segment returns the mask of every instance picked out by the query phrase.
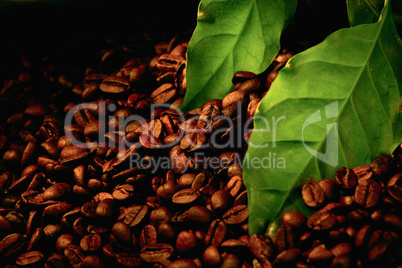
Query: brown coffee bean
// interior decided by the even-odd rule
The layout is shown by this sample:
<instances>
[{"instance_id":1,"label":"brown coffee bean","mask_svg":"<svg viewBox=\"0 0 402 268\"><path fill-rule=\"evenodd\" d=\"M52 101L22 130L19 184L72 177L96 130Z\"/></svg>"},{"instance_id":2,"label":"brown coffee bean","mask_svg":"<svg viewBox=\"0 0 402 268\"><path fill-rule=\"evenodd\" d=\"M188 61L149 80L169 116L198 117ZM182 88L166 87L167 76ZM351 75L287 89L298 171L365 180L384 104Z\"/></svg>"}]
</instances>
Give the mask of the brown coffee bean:
<instances>
[{"instance_id":1,"label":"brown coffee bean","mask_svg":"<svg viewBox=\"0 0 402 268\"><path fill-rule=\"evenodd\" d=\"M24 253L17 257L15 264L19 266L28 266L39 265L43 263L45 259L45 258L43 253L39 251L29 251L25 253Z\"/></svg>"},{"instance_id":2,"label":"brown coffee bean","mask_svg":"<svg viewBox=\"0 0 402 268\"><path fill-rule=\"evenodd\" d=\"M162 261L169 258L169 257L173 255L174 251L174 249L171 245L163 243L157 243L159 244L147 245L141 249L140 257L143 261L151 263L154 263Z\"/></svg>"},{"instance_id":3,"label":"brown coffee bean","mask_svg":"<svg viewBox=\"0 0 402 268\"><path fill-rule=\"evenodd\" d=\"M83 162L89 156L89 152L87 149L74 145L68 145L61 151L60 156L60 160L61 164L70 165L74 165L72 164Z\"/></svg>"},{"instance_id":4,"label":"brown coffee bean","mask_svg":"<svg viewBox=\"0 0 402 268\"><path fill-rule=\"evenodd\" d=\"M148 212L149 207L146 205L133 205L123 210L125 211L123 211L120 215L117 220L123 220L124 222L125 223L131 227L137 226L139 224L143 221Z\"/></svg>"},{"instance_id":5,"label":"brown coffee bean","mask_svg":"<svg viewBox=\"0 0 402 268\"><path fill-rule=\"evenodd\" d=\"M241 176L233 176L229 181L225 187L224 190L228 191L228 192L232 197L236 197L244 187L243 187L244 185L243 180Z\"/></svg>"},{"instance_id":6,"label":"brown coffee bean","mask_svg":"<svg viewBox=\"0 0 402 268\"><path fill-rule=\"evenodd\" d=\"M340 167L336 172L334 178L334 182L339 185L342 189L349 189L354 188L357 184L357 177L353 170L354 169L349 169L344 167Z\"/></svg>"},{"instance_id":7,"label":"brown coffee bean","mask_svg":"<svg viewBox=\"0 0 402 268\"><path fill-rule=\"evenodd\" d=\"M149 219L153 224L157 226L161 223L165 222L166 223L170 221L172 217L172 215L168 208L163 206L160 206L151 211Z\"/></svg>"},{"instance_id":8,"label":"brown coffee bean","mask_svg":"<svg viewBox=\"0 0 402 268\"><path fill-rule=\"evenodd\" d=\"M242 103L246 101L247 95L246 97L247 92L242 90L238 90L234 91L225 96L222 101L222 108L225 109L231 106L232 105L237 105L238 103Z\"/></svg>"},{"instance_id":9,"label":"brown coffee bean","mask_svg":"<svg viewBox=\"0 0 402 268\"><path fill-rule=\"evenodd\" d=\"M353 168L353 170L356 175L358 179L358 181L369 179L373 176L373 172L370 165L363 165L361 166L360 166Z\"/></svg>"},{"instance_id":10,"label":"brown coffee bean","mask_svg":"<svg viewBox=\"0 0 402 268\"><path fill-rule=\"evenodd\" d=\"M102 218L106 219L112 217L117 214L116 207L116 200L114 199L105 199L101 201L100 201L96 208L95 212L96 216Z\"/></svg>"},{"instance_id":11,"label":"brown coffee bean","mask_svg":"<svg viewBox=\"0 0 402 268\"><path fill-rule=\"evenodd\" d=\"M379 183L375 181L371 180L364 180L359 183L356 188L354 196L356 203L366 208L370 208L376 205L380 197L381 191L381 187Z\"/></svg>"},{"instance_id":12,"label":"brown coffee bean","mask_svg":"<svg viewBox=\"0 0 402 268\"><path fill-rule=\"evenodd\" d=\"M152 101L155 104L163 104L167 103L173 99L176 95L177 94L177 90L174 86L173 84L164 84L159 88L154 91L151 95Z\"/></svg>"},{"instance_id":13,"label":"brown coffee bean","mask_svg":"<svg viewBox=\"0 0 402 268\"><path fill-rule=\"evenodd\" d=\"M129 227L126 223L122 222L117 222L113 225L112 229L112 233L118 242L123 245L130 245L130 244L132 241L131 231Z\"/></svg>"},{"instance_id":14,"label":"brown coffee bean","mask_svg":"<svg viewBox=\"0 0 402 268\"><path fill-rule=\"evenodd\" d=\"M399 201L402 201L402 173L397 173L399 174L395 174L388 182L387 185L388 193L395 199Z\"/></svg>"},{"instance_id":15,"label":"brown coffee bean","mask_svg":"<svg viewBox=\"0 0 402 268\"><path fill-rule=\"evenodd\" d=\"M293 264L300 258L301 254L302 253L300 249L296 248L290 248L292 249L287 249L279 253L276 257L274 261L274 264L277 265L291 265L293 262Z\"/></svg>"},{"instance_id":16,"label":"brown coffee bean","mask_svg":"<svg viewBox=\"0 0 402 268\"><path fill-rule=\"evenodd\" d=\"M176 192L172 197L172 202L178 204L189 204L195 202L200 196L200 194L198 190L195 190L191 188L186 188Z\"/></svg>"},{"instance_id":17,"label":"brown coffee bean","mask_svg":"<svg viewBox=\"0 0 402 268\"><path fill-rule=\"evenodd\" d=\"M85 257L81 250L79 246L75 245L69 245L64 251L64 255L68 260L70 264L74 266L76 265L80 265L82 261Z\"/></svg>"},{"instance_id":18,"label":"brown coffee bean","mask_svg":"<svg viewBox=\"0 0 402 268\"><path fill-rule=\"evenodd\" d=\"M234 85L238 83L242 83L248 81L246 80L254 79L256 76L256 74L252 72L244 71L239 71L235 73L232 78L232 82Z\"/></svg>"},{"instance_id":19,"label":"brown coffee bean","mask_svg":"<svg viewBox=\"0 0 402 268\"><path fill-rule=\"evenodd\" d=\"M215 213L220 214L221 214L227 210L233 203L233 197L227 190L223 189L217 191L213 193L210 199L210 202L211 206Z\"/></svg>"},{"instance_id":20,"label":"brown coffee bean","mask_svg":"<svg viewBox=\"0 0 402 268\"><path fill-rule=\"evenodd\" d=\"M355 238L355 246L357 247L361 247L367 244L370 236L371 234L371 228L373 228L369 225L366 225L359 229L360 230L356 233Z\"/></svg>"},{"instance_id":21,"label":"brown coffee bean","mask_svg":"<svg viewBox=\"0 0 402 268\"><path fill-rule=\"evenodd\" d=\"M219 252L217 246L213 245L209 245L205 250L202 256L205 264L211 266L215 266L221 263L221 257Z\"/></svg>"},{"instance_id":22,"label":"brown coffee bean","mask_svg":"<svg viewBox=\"0 0 402 268\"><path fill-rule=\"evenodd\" d=\"M56 200L62 197L68 193L70 190L71 192L71 186L68 184L64 182L59 182L54 184L45 190L42 196L43 201L52 200Z\"/></svg>"},{"instance_id":23,"label":"brown coffee bean","mask_svg":"<svg viewBox=\"0 0 402 268\"><path fill-rule=\"evenodd\" d=\"M317 208L323 205L325 201L325 196L324 192L318 183L314 182L310 182L303 185L302 190L302 196L304 203L308 206L312 208Z\"/></svg>"},{"instance_id":24,"label":"brown coffee bean","mask_svg":"<svg viewBox=\"0 0 402 268\"><path fill-rule=\"evenodd\" d=\"M149 224L145 226L144 227L141 232L140 237L140 243L141 247L143 247L147 245L152 245L157 243L157 233L156 229L153 225Z\"/></svg>"},{"instance_id":25,"label":"brown coffee bean","mask_svg":"<svg viewBox=\"0 0 402 268\"><path fill-rule=\"evenodd\" d=\"M394 168L394 159L390 156L386 155L382 155L373 160L373 161L370 165L372 172L373 170L374 175L378 177L382 177L388 175L390 171Z\"/></svg>"},{"instance_id":26,"label":"brown coffee bean","mask_svg":"<svg viewBox=\"0 0 402 268\"><path fill-rule=\"evenodd\" d=\"M57 238L56 242L56 246L57 250L62 254L67 247L67 246L73 244L73 236L70 234L63 234Z\"/></svg>"},{"instance_id":27,"label":"brown coffee bean","mask_svg":"<svg viewBox=\"0 0 402 268\"><path fill-rule=\"evenodd\" d=\"M259 235L255 233L250 238L250 247L251 251L254 255L256 257L261 260L266 258L271 259L274 255L274 246L273 242L269 236L265 235Z\"/></svg>"},{"instance_id":28,"label":"brown coffee bean","mask_svg":"<svg viewBox=\"0 0 402 268\"><path fill-rule=\"evenodd\" d=\"M285 251L283 250L294 248L296 243L294 234L293 230L291 226L283 225L281 225L277 230L275 234L274 240L274 244L277 250L280 252Z\"/></svg>"},{"instance_id":29,"label":"brown coffee bean","mask_svg":"<svg viewBox=\"0 0 402 268\"><path fill-rule=\"evenodd\" d=\"M302 213L295 211L288 211L290 212L285 212L281 217L281 224L289 226L295 229L299 229L305 226L307 221L307 218Z\"/></svg>"},{"instance_id":30,"label":"brown coffee bean","mask_svg":"<svg viewBox=\"0 0 402 268\"><path fill-rule=\"evenodd\" d=\"M135 189L133 185L129 184L122 184L124 185L119 185L114 188L112 195L114 200L125 200L133 196L135 192Z\"/></svg>"},{"instance_id":31,"label":"brown coffee bean","mask_svg":"<svg viewBox=\"0 0 402 268\"><path fill-rule=\"evenodd\" d=\"M179 64L186 59L179 55L169 54L164 54L160 56L158 60L157 67L161 72L164 72L175 71L178 65Z\"/></svg>"},{"instance_id":32,"label":"brown coffee bean","mask_svg":"<svg viewBox=\"0 0 402 268\"><path fill-rule=\"evenodd\" d=\"M239 205L229 209L224 215L223 213L222 220L227 224L238 224L242 223L247 220L249 215L247 206L245 205Z\"/></svg>"},{"instance_id":33,"label":"brown coffee bean","mask_svg":"<svg viewBox=\"0 0 402 268\"><path fill-rule=\"evenodd\" d=\"M334 256L333 255L328 249L327 250L324 244L314 247L307 257L309 263L317 265L323 265L331 261Z\"/></svg>"},{"instance_id":34,"label":"brown coffee bean","mask_svg":"<svg viewBox=\"0 0 402 268\"><path fill-rule=\"evenodd\" d=\"M216 219L211 222L204 240L206 246L212 245L214 245L218 246L222 243L226 236L227 232L227 228L226 224L222 221L218 219Z\"/></svg>"},{"instance_id":35,"label":"brown coffee bean","mask_svg":"<svg viewBox=\"0 0 402 268\"><path fill-rule=\"evenodd\" d=\"M211 222L212 218L212 213L204 206L193 206L187 210L174 216L172 220L176 222L190 222L200 224L206 224Z\"/></svg>"},{"instance_id":36,"label":"brown coffee bean","mask_svg":"<svg viewBox=\"0 0 402 268\"><path fill-rule=\"evenodd\" d=\"M170 268L195 268L197 267L193 260L189 259L178 259L174 261L167 267Z\"/></svg>"},{"instance_id":37,"label":"brown coffee bean","mask_svg":"<svg viewBox=\"0 0 402 268\"><path fill-rule=\"evenodd\" d=\"M102 240L100 235L96 233L94 234L90 234L83 237L80 241L80 247L83 251L88 252L94 252L100 250L102 246Z\"/></svg>"},{"instance_id":38,"label":"brown coffee bean","mask_svg":"<svg viewBox=\"0 0 402 268\"><path fill-rule=\"evenodd\" d=\"M197 240L193 231L191 230L184 230L179 233L177 237L175 247L176 245L176 249L182 252L186 252L187 253L192 251L195 250L195 249L197 245Z\"/></svg>"},{"instance_id":39,"label":"brown coffee bean","mask_svg":"<svg viewBox=\"0 0 402 268\"><path fill-rule=\"evenodd\" d=\"M333 228L337 223L337 219L336 215L328 212L318 211L308 218L307 223L307 225L310 229L315 230L327 230Z\"/></svg>"},{"instance_id":40,"label":"brown coffee bean","mask_svg":"<svg viewBox=\"0 0 402 268\"><path fill-rule=\"evenodd\" d=\"M130 86L129 81L126 79L121 77L115 76L110 76L106 78L105 78L99 86L100 90L106 93L112 93L114 94L123 92L128 90Z\"/></svg>"},{"instance_id":41,"label":"brown coffee bean","mask_svg":"<svg viewBox=\"0 0 402 268\"><path fill-rule=\"evenodd\" d=\"M102 260L98 256L94 255L88 255L83 259L81 263L81 267L86 268L98 268L105 267L105 265Z\"/></svg>"}]
</instances>

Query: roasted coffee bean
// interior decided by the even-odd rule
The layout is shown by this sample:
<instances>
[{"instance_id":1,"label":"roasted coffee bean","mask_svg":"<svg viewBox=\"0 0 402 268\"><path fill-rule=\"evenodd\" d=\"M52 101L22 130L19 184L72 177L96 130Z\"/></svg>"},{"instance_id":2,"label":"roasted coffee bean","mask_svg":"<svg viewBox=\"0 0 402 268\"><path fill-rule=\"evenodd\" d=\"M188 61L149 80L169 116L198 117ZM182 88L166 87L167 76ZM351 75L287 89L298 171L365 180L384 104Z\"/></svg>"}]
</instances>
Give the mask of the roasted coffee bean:
<instances>
[{"instance_id":1,"label":"roasted coffee bean","mask_svg":"<svg viewBox=\"0 0 402 268\"><path fill-rule=\"evenodd\" d=\"M177 236L175 248L180 251L183 252L188 253L195 250L195 249L197 245L197 240L195 235L193 231L191 230L183 230L185 231L181 231Z\"/></svg>"},{"instance_id":2,"label":"roasted coffee bean","mask_svg":"<svg viewBox=\"0 0 402 268\"><path fill-rule=\"evenodd\" d=\"M169 257L173 255L174 251L174 249L171 245L162 243L157 243L159 244L147 245L141 249L140 257L143 261L151 263L154 263L162 261L169 258Z\"/></svg>"},{"instance_id":3,"label":"roasted coffee bean","mask_svg":"<svg viewBox=\"0 0 402 268\"><path fill-rule=\"evenodd\" d=\"M140 243L141 247L143 247L147 245L152 245L157 243L157 231L155 227L153 225L149 224L145 226L144 227L141 232L140 237Z\"/></svg>"},{"instance_id":4,"label":"roasted coffee bean","mask_svg":"<svg viewBox=\"0 0 402 268\"><path fill-rule=\"evenodd\" d=\"M211 245L206 248L202 256L205 264L209 266L215 266L221 263L221 257L218 250L217 246L213 245Z\"/></svg>"},{"instance_id":5,"label":"roasted coffee bean","mask_svg":"<svg viewBox=\"0 0 402 268\"><path fill-rule=\"evenodd\" d=\"M230 209L224 214L223 213L222 220L227 224L238 224L242 223L246 220L248 219L248 215L249 215L247 206L245 205L239 205Z\"/></svg>"},{"instance_id":6,"label":"roasted coffee bean","mask_svg":"<svg viewBox=\"0 0 402 268\"><path fill-rule=\"evenodd\" d=\"M70 234L63 234L57 238L56 242L56 246L57 250L62 254L67 247L67 246L73 244L73 236Z\"/></svg>"},{"instance_id":7,"label":"roasted coffee bean","mask_svg":"<svg viewBox=\"0 0 402 268\"><path fill-rule=\"evenodd\" d=\"M79 246L75 245L69 245L64 251L64 256L68 259L69 263L73 266L78 265L80 265L82 261L85 257L81 250Z\"/></svg>"},{"instance_id":8,"label":"roasted coffee bean","mask_svg":"<svg viewBox=\"0 0 402 268\"><path fill-rule=\"evenodd\" d=\"M120 215L117 220L123 220L124 222L125 223L131 227L137 226L139 224L143 221L148 212L148 206L146 205L132 205L124 210Z\"/></svg>"},{"instance_id":9,"label":"roasted coffee bean","mask_svg":"<svg viewBox=\"0 0 402 268\"><path fill-rule=\"evenodd\" d=\"M250 238L250 247L251 251L254 255L256 257L261 260L266 258L271 259L274 255L274 244L270 237L266 235L261 235L253 234Z\"/></svg>"},{"instance_id":10,"label":"roasted coffee bean","mask_svg":"<svg viewBox=\"0 0 402 268\"><path fill-rule=\"evenodd\" d=\"M274 244L276 248L279 252L296 247L296 243L294 234L293 230L291 226L283 225L281 225L277 230L275 234L274 240Z\"/></svg>"},{"instance_id":11,"label":"roasted coffee bean","mask_svg":"<svg viewBox=\"0 0 402 268\"><path fill-rule=\"evenodd\" d=\"M311 216L309 217L307 221L307 225L310 229L315 230L327 230L333 228L337 223L337 218L335 214L331 213L322 210L315 213Z\"/></svg>"},{"instance_id":12,"label":"roasted coffee bean","mask_svg":"<svg viewBox=\"0 0 402 268\"><path fill-rule=\"evenodd\" d=\"M18 266L28 266L39 265L43 263L45 259L44 260L44 255L42 252L38 251L31 251L24 253L17 257L17 258L15 262Z\"/></svg>"},{"instance_id":13,"label":"roasted coffee bean","mask_svg":"<svg viewBox=\"0 0 402 268\"><path fill-rule=\"evenodd\" d=\"M354 198L357 204L358 204L365 207L366 208L370 208L376 205L380 197L381 193L381 187L379 183L375 181L371 180L366 180L359 182L359 183L356 188Z\"/></svg>"},{"instance_id":14,"label":"roasted coffee bean","mask_svg":"<svg viewBox=\"0 0 402 268\"><path fill-rule=\"evenodd\" d=\"M113 225L112 229L112 233L118 242L122 244L123 245L129 245L132 240L131 231L129 227L126 223L122 222L117 222Z\"/></svg>"},{"instance_id":15,"label":"roasted coffee bean","mask_svg":"<svg viewBox=\"0 0 402 268\"><path fill-rule=\"evenodd\" d=\"M83 237L80 241L80 248L85 252L93 253L101 249L102 245L102 240L100 235L96 233L94 234L90 234Z\"/></svg>"},{"instance_id":16,"label":"roasted coffee bean","mask_svg":"<svg viewBox=\"0 0 402 268\"><path fill-rule=\"evenodd\" d=\"M206 207L202 206L193 206L187 210L174 216L172 220L173 220L180 223L181 222L188 222L200 224L205 224L211 222L212 218L212 214ZM243 210L246 208L242 208ZM248 217L248 212L247 215ZM228 216L229 218L229 213Z\"/></svg>"},{"instance_id":17,"label":"roasted coffee bean","mask_svg":"<svg viewBox=\"0 0 402 268\"><path fill-rule=\"evenodd\" d=\"M324 204L325 200L325 194L323 190L319 184L315 182L309 182L304 185L302 189L302 197L305 204L310 207L315 208L321 207Z\"/></svg>"},{"instance_id":18,"label":"roasted coffee bean","mask_svg":"<svg viewBox=\"0 0 402 268\"><path fill-rule=\"evenodd\" d=\"M187 188L176 192L172 197L172 202L178 204L189 204L195 202L200 196L199 191L191 188Z\"/></svg>"},{"instance_id":19,"label":"roasted coffee bean","mask_svg":"<svg viewBox=\"0 0 402 268\"><path fill-rule=\"evenodd\" d=\"M75 145L68 145L62 150L60 154L60 158L61 164L70 165L74 165L72 164L83 162L88 157L89 153L90 152L86 149Z\"/></svg>"},{"instance_id":20,"label":"roasted coffee bean","mask_svg":"<svg viewBox=\"0 0 402 268\"><path fill-rule=\"evenodd\" d=\"M174 261L167 267L170 268L195 268L197 267L193 260L189 259L178 259Z\"/></svg>"},{"instance_id":21,"label":"roasted coffee bean","mask_svg":"<svg viewBox=\"0 0 402 268\"><path fill-rule=\"evenodd\" d=\"M100 90L106 93L112 93L114 94L123 92L128 90L130 86L129 81L126 79L121 77L115 76L110 76L106 78L105 78L99 86Z\"/></svg>"},{"instance_id":22,"label":"roasted coffee bean","mask_svg":"<svg viewBox=\"0 0 402 268\"><path fill-rule=\"evenodd\" d=\"M340 167L336 172L334 178L335 183L339 185L342 189L349 189L354 188L357 184L357 177L356 175L352 169L348 169L344 167Z\"/></svg>"},{"instance_id":23,"label":"roasted coffee bean","mask_svg":"<svg viewBox=\"0 0 402 268\"><path fill-rule=\"evenodd\" d=\"M222 243L226 236L227 232L227 228L226 224L222 221L218 219L214 219L211 223L205 236L205 240L204 241L207 246L211 245L215 245L218 246Z\"/></svg>"},{"instance_id":24,"label":"roasted coffee bean","mask_svg":"<svg viewBox=\"0 0 402 268\"><path fill-rule=\"evenodd\" d=\"M227 190L223 189L217 191L213 193L210 199L211 206L215 213L220 214L224 212L232 205L233 201L233 197Z\"/></svg>"},{"instance_id":25,"label":"roasted coffee bean","mask_svg":"<svg viewBox=\"0 0 402 268\"><path fill-rule=\"evenodd\" d=\"M394 167L394 161L392 157L387 155L382 155L373 160L373 161L370 166L375 176L382 177L388 175L388 174Z\"/></svg>"},{"instance_id":26,"label":"roasted coffee bean","mask_svg":"<svg viewBox=\"0 0 402 268\"><path fill-rule=\"evenodd\" d=\"M274 264L277 265L290 265L295 264L296 261L300 258L301 254L301 250L297 248L292 248L283 251L277 255L274 261Z\"/></svg>"},{"instance_id":27,"label":"roasted coffee bean","mask_svg":"<svg viewBox=\"0 0 402 268\"><path fill-rule=\"evenodd\" d=\"M302 213L295 211L290 211L284 213L281 218L281 224L284 225L289 226L295 229L299 229L304 227L307 221L307 219Z\"/></svg>"},{"instance_id":28,"label":"roasted coffee bean","mask_svg":"<svg viewBox=\"0 0 402 268\"><path fill-rule=\"evenodd\" d=\"M402 173L397 173L399 174L395 174L388 182L387 185L388 193L395 199L399 201L402 201Z\"/></svg>"},{"instance_id":29,"label":"roasted coffee bean","mask_svg":"<svg viewBox=\"0 0 402 268\"><path fill-rule=\"evenodd\" d=\"M222 103L222 108L225 109L231 106L232 105L236 105L237 107L237 104L245 102L247 98L246 93L247 95L247 92L242 90L237 90L235 91L230 93L223 98Z\"/></svg>"},{"instance_id":30,"label":"roasted coffee bean","mask_svg":"<svg viewBox=\"0 0 402 268\"><path fill-rule=\"evenodd\" d=\"M333 255L329 250L325 248L325 245L320 245L316 247L307 255L308 262L314 265L321 265L321 266L329 263L332 261Z\"/></svg>"}]
</instances>

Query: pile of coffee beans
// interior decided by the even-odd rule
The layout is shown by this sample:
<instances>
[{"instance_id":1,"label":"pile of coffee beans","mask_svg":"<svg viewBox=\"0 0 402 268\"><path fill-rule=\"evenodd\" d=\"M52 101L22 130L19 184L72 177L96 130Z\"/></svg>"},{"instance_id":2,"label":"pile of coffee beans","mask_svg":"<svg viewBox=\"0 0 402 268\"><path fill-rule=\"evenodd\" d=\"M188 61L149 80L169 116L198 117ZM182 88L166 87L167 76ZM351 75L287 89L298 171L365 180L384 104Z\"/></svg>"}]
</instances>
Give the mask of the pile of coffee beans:
<instances>
[{"instance_id":1,"label":"pile of coffee beans","mask_svg":"<svg viewBox=\"0 0 402 268\"><path fill-rule=\"evenodd\" d=\"M308 218L296 212L286 212L282 218L282 225L272 239L266 235L248 234L247 192L242 179L242 162L253 127L253 116L259 103L266 93L281 68L293 54L283 50L263 74L238 71L233 77L233 89L225 98L206 101L202 107L184 112L180 110L186 88L186 53L188 42L176 36L169 42L155 43L152 53L138 53L135 47L126 46L110 47L111 41L107 40L97 59L84 68L65 67L58 51L35 62L26 55L21 55L21 71L12 78L4 80L0 95L0 257L2 267L158 267L276 267L292 265L300 267L365 267L372 263L402 264L396 258L401 251L398 242L402 219L398 205L401 200L401 153L379 157L369 166L339 169L333 180L311 181L303 186L302 196L307 205L318 211Z\"/></svg>"},{"instance_id":2,"label":"pile of coffee beans","mask_svg":"<svg viewBox=\"0 0 402 268\"><path fill-rule=\"evenodd\" d=\"M308 218L298 212L290 211L282 215L281 224L276 233L274 240L269 241L270 246L278 251L276 256L268 256L275 264L288 265L300 267L377 267L381 265L385 267L402 267L402 245L401 241L402 219L401 203L402 199L402 173L401 164L402 148L398 147L392 156L383 155L378 157L369 165L358 166L352 169L343 167L339 168L332 179L323 179L318 182L313 180L305 184L302 189L302 197L306 205L315 210L313 214Z\"/></svg>"}]
</instances>

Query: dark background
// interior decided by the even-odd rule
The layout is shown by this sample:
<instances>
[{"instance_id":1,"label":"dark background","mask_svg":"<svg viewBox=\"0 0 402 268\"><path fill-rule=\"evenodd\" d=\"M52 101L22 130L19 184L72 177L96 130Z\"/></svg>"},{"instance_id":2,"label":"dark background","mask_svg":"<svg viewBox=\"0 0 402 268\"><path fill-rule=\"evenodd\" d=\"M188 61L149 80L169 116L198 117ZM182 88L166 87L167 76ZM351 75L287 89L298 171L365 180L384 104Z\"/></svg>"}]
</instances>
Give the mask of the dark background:
<instances>
[{"instance_id":1,"label":"dark background","mask_svg":"<svg viewBox=\"0 0 402 268\"><path fill-rule=\"evenodd\" d=\"M168 41L176 35L186 33L190 36L196 25L197 11L199 0L164 1L110 0L48 0L26 1L8 1L0 0L0 81L11 77L20 63L19 59L21 54L33 55L38 58L45 57L51 51L58 50L68 56L72 65L74 61L89 60L84 58L93 57L99 55L90 55L100 43L109 38L114 40L113 46L124 44L144 43L144 39L156 41Z\"/></svg>"},{"instance_id":2,"label":"dark background","mask_svg":"<svg viewBox=\"0 0 402 268\"><path fill-rule=\"evenodd\" d=\"M164 1L146 0L142 1L134 0L21 0L14 1L5 0L0 0L0 81L11 78L20 63L20 54L34 55L39 59L45 56L51 51L58 50L65 55L71 65L78 61L86 60L91 61L93 57L100 56L96 52L92 53L100 42L110 37L115 42L110 47L122 44L129 44L133 46L140 43L147 45L145 40L162 41L168 41L177 34L187 34L186 38L189 39L196 25L197 12L199 0L184 0ZM282 42L285 47L299 46L297 44L305 41L307 47L321 42L328 34L342 27L348 27L346 4L344 0L299 0L299 6L293 22L283 34ZM400 31L402 22L402 4L402 0L393 0L395 16Z\"/></svg>"}]
</instances>

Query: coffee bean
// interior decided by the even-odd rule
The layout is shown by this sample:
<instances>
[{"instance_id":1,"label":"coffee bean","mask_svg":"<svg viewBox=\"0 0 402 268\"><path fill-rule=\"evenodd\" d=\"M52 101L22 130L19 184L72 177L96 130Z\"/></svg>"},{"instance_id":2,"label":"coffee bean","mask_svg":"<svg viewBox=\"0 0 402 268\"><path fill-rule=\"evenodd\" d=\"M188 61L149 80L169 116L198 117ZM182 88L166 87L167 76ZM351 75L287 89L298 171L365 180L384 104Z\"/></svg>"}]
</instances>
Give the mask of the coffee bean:
<instances>
[{"instance_id":1,"label":"coffee bean","mask_svg":"<svg viewBox=\"0 0 402 268\"><path fill-rule=\"evenodd\" d=\"M162 243L157 243L159 244L147 245L141 249L140 257L143 261L153 263L161 261L165 259L168 259L174 253L174 249L171 245Z\"/></svg>"},{"instance_id":2,"label":"coffee bean","mask_svg":"<svg viewBox=\"0 0 402 268\"><path fill-rule=\"evenodd\" d=\"M274 255L274 246L273 242L269 236L253 234L250 238L250 247L251 251L254 255L256 257L261 260L266 258L271 259Z\"/></svg>"},{"instance_id":3,"label":"coffee bean","mask_svg":"<svg viewBox=\"0 0 402 268\"><path fill-rule=\"evenodd\" d=\"M224 240L227 233L227 228L226 223L218 219L214 219L211 223L208 229L207 233L205 237L205 245L209 246L210 245L214 245L219 246L223 241Z\"/></svg>"},{"instance_id":4,"label":"coffee bean","mask_svg":"<svg viewBox=\"0 0 402 268\"><path fill-rule=\"evenodd\" d=\"M248 210L246 205L239 205L230 209L222 216L222 220L227 224L238 224L243 223L247 218L248 220L248 214L249 216Z\"/></svg>"},{"instance_id":5,"label":"coffee bean","mask_svg":"<svg viewBox=\"0 0 402 268\"><path fill-rule=\"evenodd\" d=\"M357 177L353 170L352 169L348 169L344 167L340 167L336 172L334 178L335 183L337 183L343 189L349 189L354 188L357 184Z\"/></svg>"},{"instance_id":6,"label":"coffee bean","mask_svg":"<svg viewBox=\"0 0 402 268\"><path fill-rule=\"evenodd\" d=\"M96 233L94 234L90 234L83 237L80 242L80 248L85 252L89 252L91 253L99 250L102 246L102 240L100 235Z\"/></svg>"},{"instance_id":7,"label":"coffee bean","mask_svg":"<svg viewBox=\"0 0 402 268\"><path fill-rule=\"evenodd\" d=\"M152 245L157 243L157 231L153 225L149 224L145 226L144 227L141 232L140 237L140 243L141 247L143 247L147 245Z\"/></svg>"},{"instance_id":8,"label":"coffee bean","mask_svg":"<svg viewBox=\"0 0 402 268\"><path fill-rule=\"evenodd\" d=\"M291 227L286 225L281 225L277 230L275 234L274 240L274 244L276 248L279 252L296 247L295 244L295 240L294 233Z\"/></svg>"},{"instance_id":9,"label":"coffee bean","mask_svg":"<svg viewBox=\"0 0 402 268\"><path fill-rule=\"evenodd\" d=\"M193 231L191 230L186 230L182 231L178 234L176 242L176 249L182 252L184 252L188 253L195 250L195 249L197 245L197 240Z\"/></svg>"},{"instance_id":10,"label":"coffee bean","mask_svg":"<svg viewBox=\"0 0 402 268\"><path fill-rule=\"evenodd\" d=\"M198 190L195 190L191 188L187 188L176 192L172 197L172 202L178 204L187 204L195 202L200 196Z\"/></svg>"},{"instance_id":11,"label":"coffee bean","mask_svg":"<svg viewBox=\"0 0 402 268\"><path fill-rule=\"evenodd\" d=\"M247 97L247 95L246 97L247 92L242 90L237 90L235 91L230 93L223 98L222 103L222 108L225 109L231 106L232 105L236 105L236 107L238 103L242 103L246 101Z\"/></svg>"},{"instance_id":12,"label":"coffee bean","mask_svg":"<svg viewBox=\"0 0 402 268\"><path fill-rule=\"evenodd\" d=\"M40 265L44 260L44 255L42 252L38 251L31 251L24 253L17 257L16 261L15 262L17 265L22 266Z\"/></svg>"},{"instance_id":13,"label":"coffee bean","mask_svg":"<svg viewBox=\"0 0 402 268\"><path fill-rule=\"evenodd\" d=\"M356 188L355 194L354 196L356 203L366 208L370 208L376 205L379 199L381 192L381 187L379 183L375 181L371 180L364 180L359 183Z\"/></svg>"},{"instance_id":14,"label":"coffee bean","mask_svg":"<svg viewBox=\"0 0 402 268\"><path fill-rule=\"evenodd\" d=\"M105 78L99 86L100 90L106 93L112 93L114 94L123 92L128 90L130 86L129 81L126 79L121 77L115 76L110 76L106 78Z\"/></svg>"},{"instance_id":15,"label":"coffee bean","mask_svg":"<svg viewBox=\"0 0 402 268\"><path fill-rule=\"evenodd\" d=\"M399 174L395 174L388 182L387 185L388 193L395 199L399 201L402 201L402 181L401 176L402 178L402 173L397 173Z\"/></svg>"},{"instance_id":16,"label":"coffee bean","mask_svg":"<svg viewBox=\"0 0 402 268\"><path fill-rule=\"evenodd\" d=\"M137 226L139 224L143 221L148 212L148 206L146 205L132 205L124 210L120 215L117 220L123 220L125 224L129 225L131 227Z\"/></svg>"},{"instance_id":17,"label":"coffee bean","mask_svg":"<svg viewBox=\"0 0 402 268\"><path fill-rule=\"evenodd\" d=\"M313 208L317 208L323 205L325 200L325 194L324 192L318 183L314 182L309 182L304 185L302 189L302 197L306 205Z\"/></svg>"}]
</instances>

